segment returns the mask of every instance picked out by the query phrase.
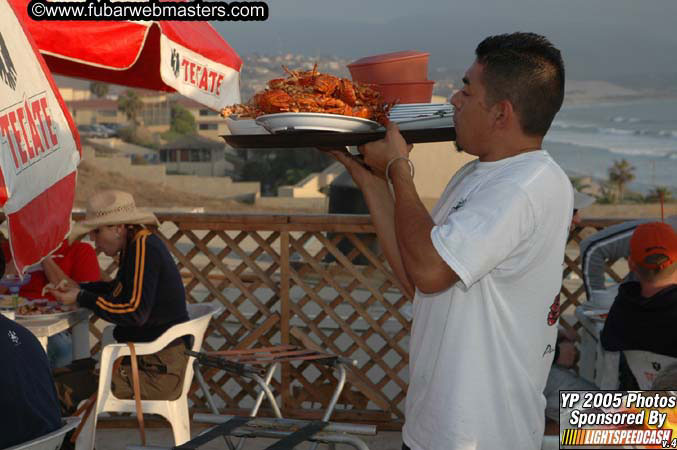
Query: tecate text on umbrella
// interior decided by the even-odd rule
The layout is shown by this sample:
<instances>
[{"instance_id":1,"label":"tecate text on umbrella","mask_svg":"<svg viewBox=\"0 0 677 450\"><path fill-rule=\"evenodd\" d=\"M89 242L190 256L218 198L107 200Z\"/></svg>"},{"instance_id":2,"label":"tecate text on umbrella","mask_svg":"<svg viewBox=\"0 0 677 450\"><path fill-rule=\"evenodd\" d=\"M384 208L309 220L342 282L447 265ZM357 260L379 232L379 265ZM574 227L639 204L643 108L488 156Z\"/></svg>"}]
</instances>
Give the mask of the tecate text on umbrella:
<instances>
[{"instance_id":1,"label":"tecate text on umbrella","mask_svg":"<svg viewBox=\"0 0 677 450\"><path fill-rule=\"evenodd\" d=\"M11 154L17 174L36 161L59 148L59 142L53 127L53 123L45 92L41 92L30 97L1 111L0 112L0 148L3 153L8 150Z\"/></svg>"}]
</instances>

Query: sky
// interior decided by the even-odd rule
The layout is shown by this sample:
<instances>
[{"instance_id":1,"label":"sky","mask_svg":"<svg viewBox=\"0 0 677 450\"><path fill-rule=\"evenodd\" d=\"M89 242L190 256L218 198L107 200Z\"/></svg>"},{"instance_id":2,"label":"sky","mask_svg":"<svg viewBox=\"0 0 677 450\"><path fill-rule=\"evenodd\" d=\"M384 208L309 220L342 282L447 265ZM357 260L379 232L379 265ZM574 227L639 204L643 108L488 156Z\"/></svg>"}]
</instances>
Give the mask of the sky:
<instances>
[{"instance_id":1,"label":"sky","mask_svg":"<svg viewBox=\"0 0 677 450\"><path fill-rule=\"evenodd\" d=\"M320 58L332 56L354 59L373 54L402 50L418 50L431 52L430 63L432 69L442 67L463 70L472 63L475 47L485 36L514 31L532 31L545 35L562 50L569 76L575 79L598 79L613 80L626 77L656 76L677 78L677 0L467 0L462 2L457 0L268 0L270 18L264 22L212 22L215 26L239 53L300 53Z\"/></svg>"}]
</instances>

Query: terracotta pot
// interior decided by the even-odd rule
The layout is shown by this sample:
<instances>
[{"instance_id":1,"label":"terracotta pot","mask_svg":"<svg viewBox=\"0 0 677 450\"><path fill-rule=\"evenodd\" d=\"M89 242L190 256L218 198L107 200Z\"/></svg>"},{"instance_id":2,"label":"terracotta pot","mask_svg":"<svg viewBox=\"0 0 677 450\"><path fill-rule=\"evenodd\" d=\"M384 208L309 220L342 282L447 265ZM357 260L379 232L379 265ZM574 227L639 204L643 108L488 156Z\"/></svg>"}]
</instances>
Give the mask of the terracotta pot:
<instances>
[{"instance_id":1,"label":"terracotta pot","mask_svg":"<svg viewBox=\"0 0 677 450\"><path fill-rule=\"evenodd\" d=\"M428 65L429 53L414 51L402 51L393 53L383 54L366 57L353 62L347 66L350 71L353 81L364 83L377 84L411 82L421 82L427 80Z\"/></svg>"}]
</instances>

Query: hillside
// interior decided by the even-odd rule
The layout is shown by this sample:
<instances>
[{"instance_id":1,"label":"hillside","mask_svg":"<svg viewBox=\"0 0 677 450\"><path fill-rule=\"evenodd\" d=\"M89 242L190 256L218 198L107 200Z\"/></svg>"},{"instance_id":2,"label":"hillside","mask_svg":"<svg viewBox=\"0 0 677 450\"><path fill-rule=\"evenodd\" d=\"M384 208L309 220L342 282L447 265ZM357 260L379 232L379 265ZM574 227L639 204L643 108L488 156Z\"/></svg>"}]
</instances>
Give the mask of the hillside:
<instances>
[{"instance_id":1,"label":"hillside","mask_svg":"<svg viewBox=\"0 0 677 450\"><path fill-rule=\"evenodd\" d=\"M160 184L128 178L121 175L103 170L84 160L78 165L78 175L74 207L85 209L86 201L95 191L106 189L118 189L133 193L137 206L150 208L157 210L177 209L216 212L251 213L268 213L291 214L318 213L317 208L308 207L301 204L296 205L284 198L280 199L279 206L275 205L276 201L267 201L266 205L241 203L233 200L220 200L164 187Z\"/></svg>"},{"instance_id":2,"label":"hillside","mask_svg":"<svg viewBox=\"0 0 677 450\"><path fill-rule=\"evenodd\" d=\"M79 208L84 208L88 197L98 190L107 189L120 189L132 193L138 206L155 208L159 209L176 207L187 208L203 207L207 210L214 211L235 211L242 212L255 210L253 205L248 205L229 200L218 200L168 188L164 188L156 183L135 180L110 172L102 170L83 160L78 167L78 175L74 207Z\"/></svg>"}]
</instances>

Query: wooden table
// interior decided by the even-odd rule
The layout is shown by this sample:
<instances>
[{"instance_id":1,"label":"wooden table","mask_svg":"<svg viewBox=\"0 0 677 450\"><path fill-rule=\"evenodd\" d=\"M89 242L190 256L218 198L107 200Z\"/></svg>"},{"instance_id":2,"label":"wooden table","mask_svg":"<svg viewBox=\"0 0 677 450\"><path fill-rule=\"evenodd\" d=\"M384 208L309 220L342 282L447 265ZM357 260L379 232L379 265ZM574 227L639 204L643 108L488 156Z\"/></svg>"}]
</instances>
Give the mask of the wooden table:
<instances>
[{"instance_id":1,"label":"wooden table","mask_svg":"<svg viewBox=\"0 0 677 450\"><path fill-rule=\"evenodd\" d=\"M48 338L64 331L72 329L73 343L73 359L78 359L85 358L90 356L89 338L89 319L93 312L83 308L77 310L55 318L25 319L16 319L17 323L21 324L33 333L38 339L46 352Z\"/></svg>"}]
</instances>

